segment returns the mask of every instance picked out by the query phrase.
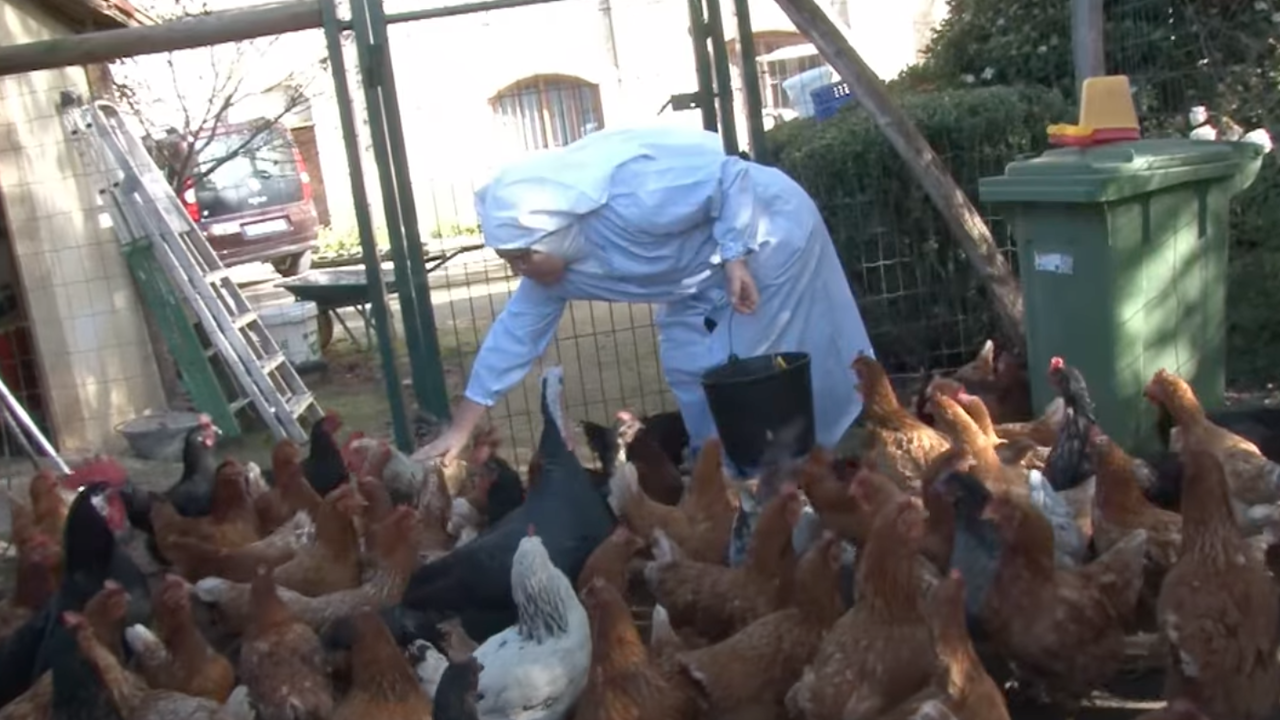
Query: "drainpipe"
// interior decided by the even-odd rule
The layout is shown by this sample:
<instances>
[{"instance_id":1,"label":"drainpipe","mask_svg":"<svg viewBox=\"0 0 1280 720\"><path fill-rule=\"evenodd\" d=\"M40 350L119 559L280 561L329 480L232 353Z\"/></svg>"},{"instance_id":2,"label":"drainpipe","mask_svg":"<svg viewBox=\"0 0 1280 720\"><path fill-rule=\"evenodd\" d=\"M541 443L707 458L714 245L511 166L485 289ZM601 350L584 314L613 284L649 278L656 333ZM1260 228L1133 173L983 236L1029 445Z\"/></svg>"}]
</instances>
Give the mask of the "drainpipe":
<instances>
[{"instance_id":1,"label":"drainpipe","mask_svg":"<svg viewBox=\"0 0 1280 720\"><path fill-rule=\"evenodd\" d=\"M604 46L606 55L613 70L616 82L621 86L621 76L619 60L616 45L616 39L611 0L598 0L598 4L602 25Z\"/></svg>"}]
</instances>

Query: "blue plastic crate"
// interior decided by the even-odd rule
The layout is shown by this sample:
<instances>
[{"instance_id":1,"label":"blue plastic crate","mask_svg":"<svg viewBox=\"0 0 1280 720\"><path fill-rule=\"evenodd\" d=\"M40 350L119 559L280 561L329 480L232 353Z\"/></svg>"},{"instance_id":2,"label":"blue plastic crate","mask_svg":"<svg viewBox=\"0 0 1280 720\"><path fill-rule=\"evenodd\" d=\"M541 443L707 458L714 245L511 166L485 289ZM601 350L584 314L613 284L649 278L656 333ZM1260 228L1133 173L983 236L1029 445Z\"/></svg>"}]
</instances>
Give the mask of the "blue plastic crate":
<instances>
[{"instance_id":1,"label":"blue plastic crate","mask_svg":"<svg viewBox=\"0 0 1280 720\"><path fill-rule=\"evenodd\" d=\"M834 115L838 110L853 99L847 82L842 81L829 84L812 90L810 94L813 103L814 117L819 120L824 120Z\"/></svg>"}]
</instances>

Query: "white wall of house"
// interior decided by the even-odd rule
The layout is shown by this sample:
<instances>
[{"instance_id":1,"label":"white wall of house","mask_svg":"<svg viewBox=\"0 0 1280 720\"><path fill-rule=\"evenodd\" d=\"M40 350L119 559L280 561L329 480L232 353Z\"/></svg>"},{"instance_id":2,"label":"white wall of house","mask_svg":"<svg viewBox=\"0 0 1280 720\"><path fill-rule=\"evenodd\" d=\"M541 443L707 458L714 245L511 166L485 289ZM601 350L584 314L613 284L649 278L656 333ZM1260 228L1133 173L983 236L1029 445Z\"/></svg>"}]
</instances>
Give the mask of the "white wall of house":
<instances>
[{"instance_id":1,"label":"white wall of house","mask_svg":"<svg viewBox=\"0 0 1280 720\"><path fill-rule=\"evenodd\" d=\"M163 394L136 292L112 231L104 223L101 205L72 148L65 139L56 108L60 92L67 89L88 95L87 78L82 68L65 68L0 78L0 188L25 301L43 371L51 419L61 450L84 450L119 446L113 426L146 410L163 406ZM30 42L71 34L29 0L0 0L0 45Z\"/></svg>"},{"instance_id":2,"label":"white wall of house","mask_svg":"<svg viewBox=\"0 0 1280 720\"><path fill-rule=\"evenodd\" d=\"M390 39L412 177L423 233L445 234L475 224L472 191L500 164L526 151L520 137L496 119L494 98L514 83L541 75L574 80L597 89L605 127L666 123L700 126L698 111L656 113L671 95L697 89L686 0L563 0L543 5L392 26ZM910 0L899 5L872 4L863 0L832 0L835 16L850 15L850 36L871 67L888 80L916 59L920 44L919 20L941 0ZM312 105L334 226L353 226L346 161L336 111L330 95ZM757 34L796 31L772 0L751 0L752 25ZM729 44L736 45L736 19L732 0L721 0ZM377 221L381 221L372 157L363 163ZM611 7L617 68L607 48L603 6ZM735 73L739 137L746 144L740 75ZM556 115L553 90L543 93L543 109L549 115ZM423 3L402 0L388 3L388 11L418 7ZM354 79L354 54L349 55L354 90L360 98Z\"/></svg>"}]
</instances>

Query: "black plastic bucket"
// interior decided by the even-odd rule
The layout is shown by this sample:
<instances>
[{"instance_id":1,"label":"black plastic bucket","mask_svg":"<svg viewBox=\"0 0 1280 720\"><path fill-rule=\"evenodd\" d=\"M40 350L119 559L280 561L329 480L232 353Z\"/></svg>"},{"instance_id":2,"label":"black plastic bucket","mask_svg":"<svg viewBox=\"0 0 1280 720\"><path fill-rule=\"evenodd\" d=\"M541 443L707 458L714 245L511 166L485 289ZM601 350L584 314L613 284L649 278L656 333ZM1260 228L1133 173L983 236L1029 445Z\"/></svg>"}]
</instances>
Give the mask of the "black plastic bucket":
<instances>
[{"instance_id":1,"label":"black plastic bucket","mask_svg":"<svg viewBox=\"0 0 1280 720\"><path fill-rule=\"evenodd\" d=\"M796 455L807 454L816 442L810 355L802 352L785 352L746 358L731 357L727 362L703 373L702 384L717 431L729 460L741 470L753 473L758 468L770 436L786 431L797 432L795 449Z\"/></svg>"}]
</instances>

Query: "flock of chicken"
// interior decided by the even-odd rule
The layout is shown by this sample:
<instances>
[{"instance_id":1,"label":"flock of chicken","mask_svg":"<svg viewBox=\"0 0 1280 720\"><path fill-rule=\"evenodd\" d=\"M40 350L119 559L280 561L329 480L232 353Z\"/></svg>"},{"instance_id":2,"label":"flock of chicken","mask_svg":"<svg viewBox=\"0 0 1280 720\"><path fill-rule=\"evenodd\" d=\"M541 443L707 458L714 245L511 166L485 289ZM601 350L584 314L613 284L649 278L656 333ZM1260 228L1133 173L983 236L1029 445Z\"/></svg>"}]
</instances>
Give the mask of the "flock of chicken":
<instances>
[{"instance_id":1,"label":"flock of chicken","mask_svg":"<svg viewBox=\"0 0 1280 720\"><path fill-rule=\"evenodd\" d=\"M1007 690L1071 710L1129 667L1162 666L1170 704L1142 718L1260 720L1277 708L1280 601L1268 561L1280 494L1279 468L1254 443L1210 421L1186 381L1161 370L1146 391L1169 427L1168 454L1143 460L1130 456L1099 429L1082 376L1057 358L1048 372L1061 397L1033 422L1001 422L1029 412L1024 371L996 358L990 345L965 369L927 383L914 412L901 406L880 364L866 356L853 361L865 405L861 453L839 461L821 447L793 460L777 452L758 478L743 484L726 478L719 441L705 441L686 480L679 468L688 439L675 415L641 418L620 412L620 430L582 424L601 469L581 466L561 403L563 377L555 367L542 377L544 430L525 482L498 454L492 433L478 439L467 462L451 468L419 465L382 442L355 433L339 444L336 415L315 423L307 456L292 442L277 445L268 471L216 456L217 430L206 422L187 437L182 478L164 493L142 493L112 459L94 458L67 477L37 474L26 499L11 497L17 582L0 609L0 718L77 720L357 720L672 720L717 719L880 720L1009 718ZM635 612L651 606L646 641Z\"/></svg>"}]
</instances>

